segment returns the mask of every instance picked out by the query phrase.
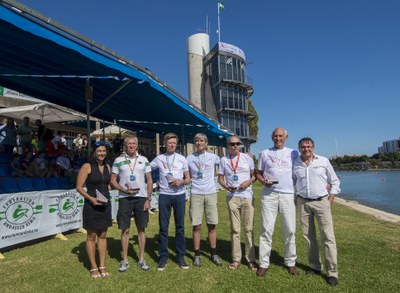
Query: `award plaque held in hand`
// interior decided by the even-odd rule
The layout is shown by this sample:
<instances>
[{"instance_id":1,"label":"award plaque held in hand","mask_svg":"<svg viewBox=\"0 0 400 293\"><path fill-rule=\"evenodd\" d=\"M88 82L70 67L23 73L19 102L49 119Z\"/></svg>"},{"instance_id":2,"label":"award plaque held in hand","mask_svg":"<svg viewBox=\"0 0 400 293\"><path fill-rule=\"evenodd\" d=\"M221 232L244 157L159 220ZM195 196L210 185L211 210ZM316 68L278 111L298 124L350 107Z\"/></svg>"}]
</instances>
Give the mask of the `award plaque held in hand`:
<instances>
[{"instance_id":1,"label":"award plaque held in hand","mask_svg":"<svg viewBox=\"0 0 400 293\"><path fill-rule=\"evenodd\" d=\"M107 204L109 200L100 192L96 189L96 197L97 201L103 204Z\"/></svg>"},{"instance_id":2,"label":"award plaque held in hand","mask_svg":"<svg viewBox=\"0 0 400 293\"><path fill-rule=\"evenodd\" d=\"M127 183L126 181L125 187L127 187L127 188L130 192L134 192L129 195L134 196L140 191L140 189L137 185L132 183L133 182L128 181Z\"/></svg>"}]
</instances>

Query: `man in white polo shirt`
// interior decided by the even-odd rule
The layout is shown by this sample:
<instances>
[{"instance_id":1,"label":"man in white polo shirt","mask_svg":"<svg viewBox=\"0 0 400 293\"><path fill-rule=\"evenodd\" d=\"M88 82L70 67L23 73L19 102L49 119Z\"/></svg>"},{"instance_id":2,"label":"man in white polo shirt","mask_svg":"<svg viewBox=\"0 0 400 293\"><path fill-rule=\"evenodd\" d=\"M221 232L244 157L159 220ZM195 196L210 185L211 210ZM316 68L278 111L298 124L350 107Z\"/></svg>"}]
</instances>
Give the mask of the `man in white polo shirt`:
<instances>
[{"instance_id":1,"label":"man in white polo shirt","mask_svg":"<svg viewBox=\"0 0 400 293\"><path fill-rule=\"evenodd\" d=\"M186 251L186 242L184 234L185 202L185 186L191 183L188 165L185 157L175 152L178 141L178 136L173 133L166 133L163 139L166 152L158 156L152 160L151 165L152 169L159 172L160 179L159 184L160 191L159 198L159 223L160 227L159 232L158 246L159 252L159 262L157 268L158 272L165 270L169 256L168 247L168 231L172 208L175 222L175 234L176 260L181 269L190 269L184 258Z\"/></svg>"},{"instance_id":2,"label":"man in white polo shirt","mask_svg":"<svg viewBox=\"0 0 400 293\"><path fill-rule=\"evenodd\" d=\"M295 160L294 165L293 172L297 197L297 207L304 239L306 240L308 261L311 268L305 274L318 275L322 272L322 265L318 247L316 231L315 220L317 221L324 249L324 253L328 284L334 286L338 286L337 249L333 226L333 222L331 210L331 206L336 195L340 193L340 182L334 171L332 166L327 158L314 154L314 141L308 137L300 139L298 145L301 156ZM328 184L330 187L329 192L327 188Z\"/></svg>"},{"instance_id":3,"label":"man in white polo shirt","mask_svg":"<svg viewBox=\"0 0 400 293\"><path fill-rule=\"evenodd\" d=\"M218 200L214 177L215 175L215 166L220 164L220 158L215 154L207 152L208 139L206 135L202 133L197 133L194 138L194 144L196 148L196 152L188 156L187 159L192 182L191 186L190 209L190 216L193 228L193 239L195 255L193 262L194 266L201 266L200 250L201 230L201 225L204 212L205 213L208 231L208 239L210 243L211 253L211 261L218 266L221 266L222 264L217 255L216 251L217 237L216 226L218 223Z\"/></svg>"},{"instance_id":4,"label":"man in white polo shirt","mask_svg":"<svg viewBox=\"0 0 400 293\"><path fill-rule=\"evenodd\" d=\"M296 251L295 235L296 231L296 212L292 168L294 160L298 157L298 152L292 149L285 147L285 143L288 137L286 129L281 128L276 128L271 135L274 146L261 152L259 156L257 178L263 185L261 196L261 220L259 257L260 261L259 268L257 271L257 276L262 277L267 273L270 263L270 257L272 249L272 240L277 214L280 213L282 228L283 228L285 249L284 258L284 263L289 273L293 275L298 275L295 264L297 256Z\"/></svg>"},{"instance_id":5,"label":"man in white polo shirt","mask_svg":"<svg viewBox=\"0 0 400 293\"><path fill-rule=\"evenodd\" d=\"M241 262L242 256L240 237L241 223L242 221L245 234L245 258L247 261L249 269L253 271L257 271L257 265L255 261L253 224L254 222L254 198L252 188L252 184L256 179L254 175L254 160L248 155L239 151L242 144L239 136L233 136L228 139L228 145L229 153L221 159L218 174L218 181L221 186L227 190L227 202L229 215L231 223L232 262L227 267L232 270L237 270Z\"/></svg>"},{"instance_id":6,"label":"man in white polo shirt","mask_svg":"<svg viewBox=\"0 0 400 293\"><path fill-rule=\"evenodd\" d=\"M120 264L119 272L125 272L129 266L128 257L129 235L130 225L132 213L134 214L135 221L138 233L139 255L138 267L145 271L150 270L144 259L144 253L146 240L145 229L147 226L149 218L148 211L150 207L150 203L152 191L152 180L150 164L146 157L142 156L137 153L138 144L138 140L136 136L130 136L125 139L124 143L126 151L121 155L115 159L112 167L111 186L119 191L119 205L117 217L118 226L121 230L121 236L122 254L123 258Z\"/></svg>"}]
</instances>

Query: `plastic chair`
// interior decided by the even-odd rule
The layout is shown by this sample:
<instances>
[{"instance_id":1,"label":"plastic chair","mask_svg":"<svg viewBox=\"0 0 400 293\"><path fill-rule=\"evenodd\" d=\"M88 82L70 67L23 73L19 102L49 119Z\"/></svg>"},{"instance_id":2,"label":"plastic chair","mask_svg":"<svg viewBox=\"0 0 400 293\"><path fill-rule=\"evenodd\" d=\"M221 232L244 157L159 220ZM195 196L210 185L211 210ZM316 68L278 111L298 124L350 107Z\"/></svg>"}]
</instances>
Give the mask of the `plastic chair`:
<instances>
[{"instance_id":1,"label":"plastic chair","mask_svg":"<svg viewBox=\"0 0 400 293\"><path fill-rule=\"evenodd\" d=\"M44 178L34 178L32 179L33 183L34 190L47 190L48 188L46 183L46 179Z\"/></svg>"},{"instance_id":2,"label":"plastic chair","mask_svg":"<svg viewBox=\"0 0 400 293\"><path fill-rule=\"evenodd\" d=\"M5 179L1 180L1 185L3 193L14 193L19 192L18 181L18 179L14 178L7 178L9 179Z\"/></svg>"},{"instance_id":3,"label":"plastic chair","mask_svg":"<svg viewBox=\"0 0 400 293\"><path fill-rule=\"evenodd\" d=\"M10 160L9 159L5 153L0 153L0 164L8 164Z\"/></svg>"},{"instance_id":4,"label":"plastic chair","mask_svg":"<svg viewBox=\"0 0 400 293\"><path fill-rule=\"evenodd\" d=\"M59 189L60 187L58 182L58 178L52 177L50 177L46 179L46 181L48 189Z\"/></svg>"},{"instance_id":5,"label":"plastic chair","mask_svg":"<svg viewBox=\"0 0 400 293\"><path fill-rule=\"evenodd\" d=\"M62 177L58 178L58 184L61 189L69 189L73 188L73 185L70 183L69 178L65 177Z\"/></svg>"},{"instance_id":6,"label":"plastic chair","mask_svg":"<svg viewBox=\"0 0 400 293\"><path fill-rule=\"evenodd\" d=\"M19 188L19 189L21 192L34 191L35 189L33 185L32 178L20 178L18 182Z\"/></svg>"},{"instance_id":7,"label":"plastic chair","mask_svg":"<svg viewBox=\"0 0 400 293\"><path fill-rule=\"evenodd\" d=\"M9 169L8 165L1 164L0 167L0 177L6 177L10 176Z\"/></svg>"}]
</instances>

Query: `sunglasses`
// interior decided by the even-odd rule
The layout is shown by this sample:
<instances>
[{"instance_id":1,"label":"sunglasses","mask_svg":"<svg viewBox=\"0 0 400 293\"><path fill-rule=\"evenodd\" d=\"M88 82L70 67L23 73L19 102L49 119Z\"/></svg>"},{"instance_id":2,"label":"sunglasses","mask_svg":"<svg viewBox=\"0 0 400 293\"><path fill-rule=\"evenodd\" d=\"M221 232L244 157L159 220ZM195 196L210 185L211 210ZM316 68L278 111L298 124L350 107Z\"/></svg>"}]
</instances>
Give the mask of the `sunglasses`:
<instances>
[{"instance_id":1,"label":"sunglasses","mask_svg":"<svg viewBox=\"0 0 400 293\"><path fill-rule=\"evenodd\" d=\"M109 146L109 143L107 143L103 141L96 141L95 144L95 146Z\"/></svg>"},{"instance_id":2,"label":"sunglasses","mask_svg":"<svg viewBox=\"0 0 400 293\"><path fill-rule=\"evenodd\" d=\"M241 142L232 142L234 143L229 143L230 146L240 146L241 144Z\"/></svg>"}]
</instances>

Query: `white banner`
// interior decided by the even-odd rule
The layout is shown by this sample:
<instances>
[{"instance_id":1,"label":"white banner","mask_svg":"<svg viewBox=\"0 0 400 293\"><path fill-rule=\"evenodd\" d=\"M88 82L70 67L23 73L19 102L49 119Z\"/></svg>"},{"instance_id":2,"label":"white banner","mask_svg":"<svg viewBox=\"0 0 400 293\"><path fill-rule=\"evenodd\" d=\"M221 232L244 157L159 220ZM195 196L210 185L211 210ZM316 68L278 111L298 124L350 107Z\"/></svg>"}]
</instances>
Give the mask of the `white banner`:
<instances>
[{"instance_id":1,"label":"white banner","mask_svg":"<svg viewBox=\"0 0 400 293\"><path fill-rule=\"evenodd\" d=\"M2 248L39 238L53 235L82 227L82 214L84 199L75 189L69 190L54 190L31 192L8 194L0 194L0 248ZM114 190L110 192L112 209L112 218L115 219L117 214L118 206L117 192Z\"/></svg>"},{"instance_id":2,"label":"white banner","mask_svg":"<svg viewBox=\"0 0 400 293\"><path fill-rule=\"evenodd\" d=\"M239 56L245 60L246 60L245 55L245 53L239 47L226 43L220 42L218 43L219 47L219 51L223 51L234 54Z\"/></svg>"},{"instance_id":3,"label":"white banner","mask_svg":"<svg viewBox=\"0 0 400 293\"><path fill-rule=\"evenodd\" d=\"M10 89L3 87L0 86L0 96L8 97L13 98L17 98L32 99L36 100L36 99L32 97L18 92L11 89Z\"/></svg>"}]
</instances>

